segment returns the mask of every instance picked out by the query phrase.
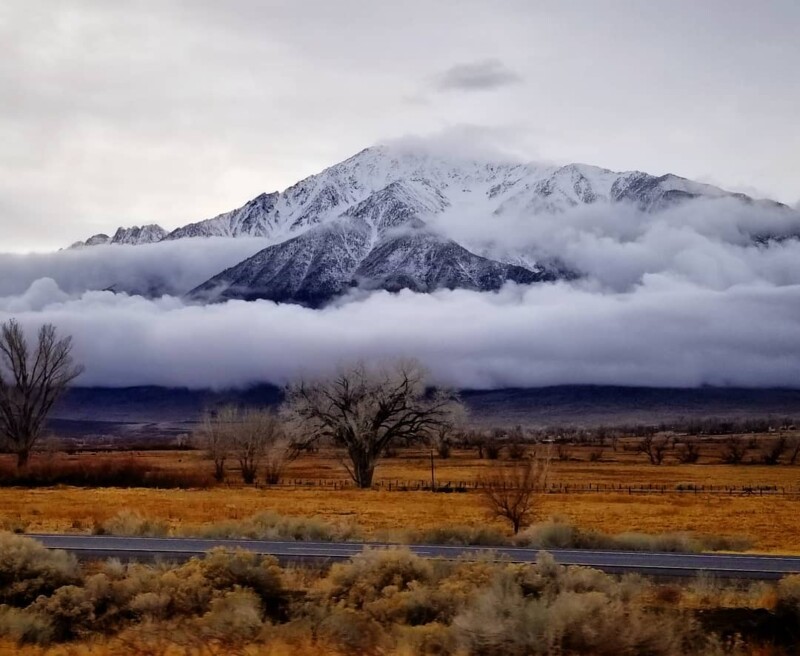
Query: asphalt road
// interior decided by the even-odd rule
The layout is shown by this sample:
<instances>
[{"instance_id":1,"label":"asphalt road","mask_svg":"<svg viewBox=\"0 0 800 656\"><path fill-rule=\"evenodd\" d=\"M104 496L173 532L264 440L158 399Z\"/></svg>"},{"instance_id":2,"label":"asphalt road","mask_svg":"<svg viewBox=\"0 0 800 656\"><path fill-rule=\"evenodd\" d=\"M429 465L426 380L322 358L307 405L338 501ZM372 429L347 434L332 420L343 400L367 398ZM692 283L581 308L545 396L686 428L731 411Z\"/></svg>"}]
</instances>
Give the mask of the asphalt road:
<instances>
[{"instance_id":1,"label":"asphalt road","mask_svg":"<svg viewBox=\"0 0 800 656\"><path fill-rule=\"evenodd\" d=\"M396 546L382 543L346 543L195 539L191 538L150 538L80 535L37 534L28 536L36 539L49 548L66 550L84 559L113 557L130 560L184 560L201 555L214 547L243 548L261 554L273 555L283 562L298 561L337 561L349 559L367 547L378 548ZM584 565L610 572L629 572L665 576L694 576L701 573L730 578L775 579L791 573L800 573L800 557L723 554L687 554L586 550L554 549L549 551L558 563L565 565ZM407 547L418 555L425 557L453 559L463 556L475 556L489 551L484 547L444 546L438 545L414 545ZM535 562L538 551L534 549L497 547L491 550L497 556L512 562Z\"/></svg>"}]
</instances>

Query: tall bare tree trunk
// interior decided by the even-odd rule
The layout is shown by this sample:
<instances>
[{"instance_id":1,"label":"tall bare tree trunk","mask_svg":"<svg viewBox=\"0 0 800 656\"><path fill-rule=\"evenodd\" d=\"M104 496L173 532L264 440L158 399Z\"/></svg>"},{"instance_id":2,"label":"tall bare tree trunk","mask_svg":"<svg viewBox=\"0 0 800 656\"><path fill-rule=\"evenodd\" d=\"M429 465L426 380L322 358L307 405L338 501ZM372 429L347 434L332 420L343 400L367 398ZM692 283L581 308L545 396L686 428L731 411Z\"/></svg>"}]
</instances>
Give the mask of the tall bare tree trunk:
<instances>
[{"instance_id":1,"label":"tall bare tree trunk","mask_svg":"<svg viewBox=\"0 0 800 656\"><path fill-rule=\"evenodd\" d=\"M35 349L30 349L26 338L19 324L13 319L0 326L0 436L17 455L17 466L22 467L27 465L31 451L41 436L47 418L53 406L69 385L83 370L81 366L75 366L71 355L72 345L70 337L58 339L54 325L46 324L40 328Z\"/></svg>"}]
</instances>

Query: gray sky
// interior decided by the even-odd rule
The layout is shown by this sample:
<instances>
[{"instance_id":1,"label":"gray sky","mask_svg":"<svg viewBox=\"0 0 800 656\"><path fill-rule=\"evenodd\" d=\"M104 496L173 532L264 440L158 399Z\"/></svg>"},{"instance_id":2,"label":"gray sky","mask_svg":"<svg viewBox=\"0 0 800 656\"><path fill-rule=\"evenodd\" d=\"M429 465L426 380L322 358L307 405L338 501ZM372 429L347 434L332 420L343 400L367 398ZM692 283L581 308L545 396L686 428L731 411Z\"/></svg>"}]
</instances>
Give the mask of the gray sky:
<instances>
[{"instance_id":1,"label":"gray sky","mask_svg":"<svg viewBox=\"0 0 800 656\"><path fill-rule=\"evenodd\" d=\"M671 172L794 204L800 197L800 37L800 4L795 0L676 0L657 2L627 0L372 2L367 1L141 0L122 3L103 0L3 0L0 13L0 251L46 250L122 224L157 222L169 228L231 209L261 192L281 189L378 141L406 135L451 132L499 146L532 160L581 161L611 168Z\"/></svg>"}]
</instances>

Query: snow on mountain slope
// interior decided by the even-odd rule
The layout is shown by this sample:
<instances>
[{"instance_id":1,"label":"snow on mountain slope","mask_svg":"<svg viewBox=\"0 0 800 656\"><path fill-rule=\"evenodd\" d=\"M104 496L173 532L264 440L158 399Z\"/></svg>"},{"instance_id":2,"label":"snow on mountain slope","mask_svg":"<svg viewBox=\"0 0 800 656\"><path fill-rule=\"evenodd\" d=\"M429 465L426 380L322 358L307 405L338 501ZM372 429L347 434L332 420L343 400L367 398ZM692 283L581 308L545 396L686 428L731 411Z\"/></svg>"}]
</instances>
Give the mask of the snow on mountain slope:
<instances>
[{"instance_id":1,"label":"snow on mountain slope","mask_svg":"<svg viewBox=\"0 0 800 656\"><path fill-rule=\"evenodd\" d=\"M531 270L490 260L470 252L455 242L429 231L419 214L442 207L445 199L425 185L421 187L395 182L373 194L333 221L316 225L298 236L267 248L241 263L215 276L191 292L190 298L207 301L260 298L318 306L354 287L395 291L404 288L425 292L441 288L462 288L484 291L498 289L508 279L522 284L550 280L557 277L544 269Z\"/></svg>"},{"instance_id":2,"label":"snow on mountain slope","mask_svg":"<svg viewBox=\"0 0 800 656\"><path fill-rule=\"evenodd\" d=\"M384 145L367 149L280 192L262 194L233 211L165 233L158 225L118 230L109 243L146 243L187 238L258 236L271 245L245 261L218 274L191 292L196 299L265 298L319 305L354 285L392 289L403 287L430 290L439 287L495 289L501 280L533 281L574 277L577 272L560 263L561 253L523 246L515 235L503 234L495 241L492 231L513 230L510 225L557 222L564 214L581 207L615 206L642 213L643 222L662 215L664 211L696 199L726 200L769 210L773 214L792 214L791 220L772 224L789 227L780 234L756 220L750 228L739 228L742 242L769 244L777 237L797 236L800 214L778 203L756 200L673 175L654 176L640 172L618 172L583 164L557 166L501 160L491 161L439 154L426 150ZM473 238L457 226L479 225L484 239ZM412 231L392 234L398 227Z\"/></svg>"},{"instance_id":3,"label":"snow on mountain slope","mask_svg":"<svg viewBox=\"0 0 800 656\"><path fill-rule=\"evenodd\" d=\"M353 277L358 286L367 289L382 289L393 291L408 289L419 292L432 292L438 289L465 289L477 291L495 291L508 281L526 284L555 280L558 276L541 267L534 270L495 261L476 255L453 241L434 234L420 227L385 238L373 249L356 270Z\"/></svg>"},{"instance_id":4,"label":"snow on mountain slope","mask_svg":"<svg viewBox=\"0 0 800 656\"><path fill-rule=\"evenodd\" d=\"M111 244L130 244L134 245L154 243L163 240L168 233L158 225L152 224L140 226L126 228L120 227L111 239Z\"/></svg>"},{"instance_id":5,"label":"snow on mountain slope","mask_svg":"<svg viewBox=\"0 0 800 656\"><path fill-rule=\"evenodd\" d=\"M155 224L143 225L145 226L119 227L112 237L102 233L96 234L84 241L79 241L72 244L69 248L79 248L91 246L97 246L109 244L116 244L137 245L155 243L162 241L167 235L167 231Z\"/></svg>"},{"instance_id":6,"label":"snow on mountain slope","mask_svg":"<svg viewBox=\"0 0 800 656\"><path fill-rule=\"evenodd\" d=\"M771 201L755 201L741 194L734 194L673 175L655 176L640 172L615 172L594 166L575 164L559 167L509 161L479 161L466 158L436 155L422 150L415 151L395 146L380 145L366 149L343 161L303 180L283 191L261 194L241 207L213 218L183 226L166 235L156 226L129 229L123 233L154 228L155 232L137 240L118 231L111 243L148 243L159 238L171 239L217 236L233 237L248 236L266 237L277 243L293 237L316 225L334 220L370 196L394 183L402 183L408 194L417 198L425 208L419 214L424 218L454 207L469 206L471 214L479 207L489 221L492 214L522 214L532 218L539 214L560 213L578 205L628 203L646 212L656 212L688 199L729 197L774 208L786 207Z\"/></svg>"},{"instance_id":7,"label":"snow on mountain slope","mask_svg":"<svg viewBox=\"0 0 800 656\"><path fill-rule=\"evenodd\" d=\"M269 218L279 194L275 193L264 193L249 201L243 206L232 211L207 220L189 224L173 231L165 237L170 240L195 237L213 237L266 236L268 232Z\"/></svg>"},{"instance_id":8,"label":"snow on mountain slope","mask_svg":"<svg viewBox=\"0 0 800 656\"><path fill-rule=\"evenodd\" d=\"M344 292L349 285L354 270L370 250L372 242L372 229L365 221L348 216L343 219L321 225L298 236L266 249L213 277L189 293L191 299L206 301L220 301L233 299L252 300L262 298L282 302L294 302L315 307Z\"/></svg>"},{"instance_id":9,"label":"snow on mountain slope","mask_svg":"<svg viewBox=\"0 0 800 656\"><path fill-rule=\"evenodd\" d=\"M69 248L80 248L88 246L104 245L110 242L111 238L109 235L103 233L99 233L90 237L84 241L79 241L71 244Z\"/></svg>"}]
</instances>

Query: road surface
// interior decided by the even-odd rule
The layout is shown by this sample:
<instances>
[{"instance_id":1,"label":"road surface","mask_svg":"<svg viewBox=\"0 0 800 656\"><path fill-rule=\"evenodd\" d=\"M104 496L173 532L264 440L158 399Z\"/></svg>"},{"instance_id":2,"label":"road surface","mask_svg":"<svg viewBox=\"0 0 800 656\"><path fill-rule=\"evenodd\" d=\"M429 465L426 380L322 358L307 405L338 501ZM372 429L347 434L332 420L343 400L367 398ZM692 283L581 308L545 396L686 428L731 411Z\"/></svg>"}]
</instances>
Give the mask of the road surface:
<instances>
[{"instance_id":1,"label":"road surface","mask_svg":"<svg viewBox=\"0 0 800 656\"><path fill-rule=\"evenodd\" d=\"M348 559L361 552L365 547L380 548L395 546L383 543L347 543L196 539L192 538L153 538L52 534L29 535L49 548L66 550L84 559L112 557L137 560L184 560L201 555L215 547L242 548L261 554L273 555L283 562L296 561L338 561ZM731 578L776 579L791 573L800 573L800 557L767 556L736 554L684 554L593 550L554 549L549 551L558 563L565 565L584 565L610 572L635 572L654 575L693 576L702 573ZM427 545L410 545L409 549L419 556L452 559L464 556L474 556L489 551L486 547ZM512 562L535 562L538 551L534 549L499 547L490 550L495 554Z\"/></svg>"}]
</instances>

